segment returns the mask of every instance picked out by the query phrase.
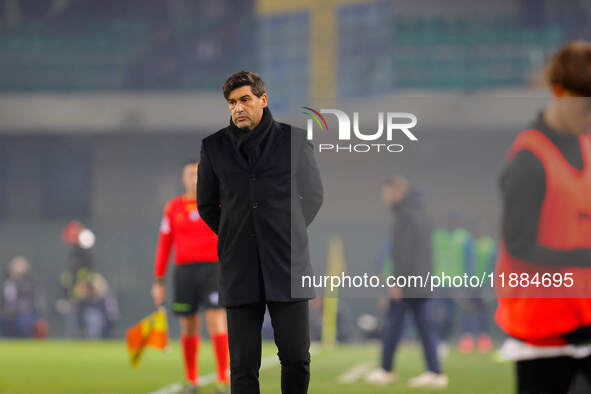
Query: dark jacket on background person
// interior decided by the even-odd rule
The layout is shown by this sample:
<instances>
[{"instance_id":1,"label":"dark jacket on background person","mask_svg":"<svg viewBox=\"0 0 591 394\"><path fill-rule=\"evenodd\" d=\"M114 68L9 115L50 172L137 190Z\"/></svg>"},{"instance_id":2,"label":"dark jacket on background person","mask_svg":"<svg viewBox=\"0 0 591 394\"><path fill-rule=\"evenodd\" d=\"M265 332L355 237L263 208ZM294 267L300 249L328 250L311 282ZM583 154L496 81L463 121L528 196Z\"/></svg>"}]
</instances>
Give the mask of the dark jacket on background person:
<instances>
[{"instance_id":1,"label":"dark jacket on background person","mask_svg":"<svg viewBox=\"0 0 591 394\"><path fill-rule=\"evenodd\" d=\"M26 338L35 336L35 323L40 319L46 303L39 281L29 274L18 277L10 277L6 279L2 285L0 301L0 327L3 335L9 337L24 337Z\"/></svg>"},{"instance_id":2,"label":"dark jacket on background person","mask_svg":"<svg viewBox=\"0 0 591 394\"><path fill-rule=\"evenodd\" d=\"M311 275L311 267L308 247L307 228L317 214L323 199L323 190L312 146L306 139L305 132L274 120L269 109L265 108L261 122L252 131L240 130L230 120L230 125L207 137L202 141L200 164L198 170L197 203L200 215L218 236L218 255L220 259L220 303L228 307L264 301L288 301L313 298L313 289L300 288L301 275Z\"/></svg>"},{"instance_id":3,"label":"dark jacket on background person","mask_svg":"<svg viewBox=\"0 0 591 394\"><path fill-rule=\"evenodd\" d=\"M34 279L31 275L28 274L18 278L7 278L3 284L2 289L2 313L9 318L20 314L40 313L46 300L42 294L38 280Z\"/></svg>"},{"instance_id":4,"label":"dark jacket on background person","mask_svg":"<svg viewBox=\"0 0 591 394\"><path fill-rule=\"evenodd\" d=\"M425 211L424 195L421 190L411 187L404 199L393 207L394 219L391 257L394 265L393 275L397 276L420 275L424 278L432 269L432 251L431 244L432 224ZM417 285L402 289L405 297L427 296Z\"/></svg>"}]
</instances>

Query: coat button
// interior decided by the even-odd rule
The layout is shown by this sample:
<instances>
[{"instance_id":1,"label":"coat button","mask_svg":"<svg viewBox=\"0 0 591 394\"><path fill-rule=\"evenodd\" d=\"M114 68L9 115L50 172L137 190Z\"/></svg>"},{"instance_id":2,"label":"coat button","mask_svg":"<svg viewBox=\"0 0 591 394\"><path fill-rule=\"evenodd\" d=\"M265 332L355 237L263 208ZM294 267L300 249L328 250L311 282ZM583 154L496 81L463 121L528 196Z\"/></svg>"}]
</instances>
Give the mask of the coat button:
<instances>
[{"instance_id":1,"label":"coat button","mask_svg":"<svg viewBox=\"0 0 591 394\"><path fill-rule=\"evenodd\" d=\"M258 202L254 202L252 205L253 210L254 209L258 208Z\"/></svg>"},{"instance_id":2,"label":"coat button","mask_svg":"<svg viewBox=\"0 0 591 394\"><path fill-rule=\"evenodd\" d=\"M249 178L250 181L252 182L256 181L256 177L255 175L251 175Z\"/></svg>"}]
</instances>

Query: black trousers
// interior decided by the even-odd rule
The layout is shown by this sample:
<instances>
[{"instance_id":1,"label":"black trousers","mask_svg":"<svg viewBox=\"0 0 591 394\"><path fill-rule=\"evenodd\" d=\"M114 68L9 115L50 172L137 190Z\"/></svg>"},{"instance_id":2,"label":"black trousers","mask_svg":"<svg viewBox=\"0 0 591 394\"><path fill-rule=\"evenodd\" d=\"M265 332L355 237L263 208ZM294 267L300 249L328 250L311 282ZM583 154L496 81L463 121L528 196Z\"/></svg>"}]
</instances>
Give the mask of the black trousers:
<instances>
[{"instance_id":1,"label":"black trousers","mask_svg":"<svg viewBox=\"0 0 591 394\"><path fill-rule=\"evenodd\" d=\"M231 383L231 394L260 394L258 378L261 361L261 350L262 344L261 331L266 305L269 310L279 357L281 365L281 385L283 394L306 394L308 389L310 374L310 356L309 351L310 343L308 301L299 301L295 302L269 302L227 307L227 315L230 357Z\"/></svg>"},{"instance_id":2,"label":"black trousers","mask_svg":"<svg viewBox=\"0 0 591 394\"><path fill-rule=\"evenodd\" d=\"M569 357L557 357L518 361L516 364L517 376L518 394L554 394L587 393L588 391L582 387L588 386L588 382L591 382L591 356L581 359L577 359ZM575 385L575 378L578 374L581 380Z\"/></svg>"}]
</instances>

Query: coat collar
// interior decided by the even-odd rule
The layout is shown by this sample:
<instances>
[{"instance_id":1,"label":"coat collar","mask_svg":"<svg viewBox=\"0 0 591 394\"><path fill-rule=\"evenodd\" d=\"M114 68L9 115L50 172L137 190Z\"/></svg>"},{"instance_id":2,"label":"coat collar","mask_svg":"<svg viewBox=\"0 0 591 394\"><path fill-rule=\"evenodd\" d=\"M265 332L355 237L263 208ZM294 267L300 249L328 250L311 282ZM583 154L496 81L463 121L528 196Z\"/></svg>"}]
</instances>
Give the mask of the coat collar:
<instances>
[{"instance_id":1,"label":"coat collar","mask_svg":"<svg viewBox=\"0 0 591 394\"><path fill-rule=\"evenodd\" d=\"M246 159L240 150L241 144L248 141L240 141L245 138L253 138L255 135L239 135L242 131L237 128L230 118L230 124L226 129L227 142L231 145L237 160L244 169L248 171L253 171L257 169L261 163L265 161L274 149L280 139L280 135L283 131L279 124L274 120L269 109L265 107L263 118L257 127L252 131L246 132L249 133L265 132L268 134L263 137L267 139L257 161L251 166Z\"/></svg>"}]
</instances>

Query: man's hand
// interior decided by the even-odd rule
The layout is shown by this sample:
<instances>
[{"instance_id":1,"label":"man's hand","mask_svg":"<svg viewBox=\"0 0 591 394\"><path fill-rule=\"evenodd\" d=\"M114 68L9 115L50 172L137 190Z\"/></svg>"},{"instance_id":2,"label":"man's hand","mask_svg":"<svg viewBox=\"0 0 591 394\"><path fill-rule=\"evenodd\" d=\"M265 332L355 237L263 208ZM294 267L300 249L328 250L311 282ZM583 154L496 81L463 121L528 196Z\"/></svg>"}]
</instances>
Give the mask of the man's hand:
<instances>
[{"instance_id":1,"label":"man's hand","mask_svg":"<svg viewBox=\"0 0 591 394\"><path fill-rule=\"evenodd\" d=\"M166 296L166 287L163 282L158 281L153 284L151 291L151 294L153 298L155 306L157 307L161 306Z\"/></svg>"}]
</instances>

